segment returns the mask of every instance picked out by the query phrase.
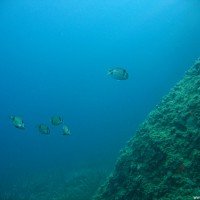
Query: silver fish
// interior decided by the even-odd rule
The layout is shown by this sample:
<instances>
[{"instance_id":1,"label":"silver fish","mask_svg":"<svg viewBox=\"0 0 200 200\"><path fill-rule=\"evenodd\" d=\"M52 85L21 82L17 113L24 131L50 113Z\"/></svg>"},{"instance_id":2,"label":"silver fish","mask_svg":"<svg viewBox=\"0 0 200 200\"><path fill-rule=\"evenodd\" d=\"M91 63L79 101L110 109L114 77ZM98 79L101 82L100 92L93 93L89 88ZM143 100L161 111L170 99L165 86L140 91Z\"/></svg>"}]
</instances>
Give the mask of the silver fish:
<instances>
[{"instance_id":1,"label":"silver fish","mask_svg":"<svg viewBox=\"0 0 200 200\"><path fill-rule=\"evenodd\" d=\"M69 129L65 124L62 129L63 131L63 135L70 135L71 134Z\"/></svg>"},{"instance_id":2,"label":"silver fish","mask_svg":"<svg viewBox=\"0 0 200 200\"><path fill-rule=\"evenodd\" d=\"M17 116L10 116L10 118L12 122L13 125L17 128L21 129L25 129L24 121L23 121L21 117Z\"/></svg>"},{"instance_id":3,"label":"silver fish","mask_svg":"<svg viewBox=\"0 0 200 200\"><path fill-rule=\"evenodd\" d=\"M43 134L50 134L50 130L48 126L44 124L39 124L37 127L40 133Z\"/></svg>"},{"instance_id":4,"label":"silver fish","mask_svg":"<svg viewBox=\"0 0 200 200\"><path fill-rule=\"evenodd\" d=\"M108 70L108 75L109 75L113 78L117 80L127 80L129 76L126 70L122 68L118 67Z\"/></svg>"},{"instance_id":5,"label":"silver fish","mask_svg":"<svg viewBox=\"0 0 200 200\"><path fill-rule=\"evenodd\" d=\"M57 126L63 123L63 121L61 117L57 116L55 116L51 117L51 120L50 120L52 124L52 125Z\"/></svg>"}]
</instances>

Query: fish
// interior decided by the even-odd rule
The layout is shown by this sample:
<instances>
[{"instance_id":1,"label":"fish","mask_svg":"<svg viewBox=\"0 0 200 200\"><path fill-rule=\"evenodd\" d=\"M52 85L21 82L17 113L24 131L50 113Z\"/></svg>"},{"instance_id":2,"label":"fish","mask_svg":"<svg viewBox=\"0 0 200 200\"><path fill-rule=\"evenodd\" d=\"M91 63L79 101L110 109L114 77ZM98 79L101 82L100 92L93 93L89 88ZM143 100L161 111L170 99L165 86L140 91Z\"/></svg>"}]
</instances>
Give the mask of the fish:
<instances>
[{"instance_id":1,"label":"fish","mask_svg":"<svg viewBox=\"0 0 200 200\"><path fill-rule=\"evenodd\" d=\"M129 75L125 69L118 67L108 70L108 75L109 75L113 78L117 80L127 80L129 77Z\"/></svg>"},{"instance_id":2,"label":"fish","mask_svg":"<svg viewBox=\"0 0 200 200\"><path fill-rule=\"evenodd\" d=\"M52 116L50 120L52 125L57 126L63 123L63 121L61 117L59 116L53 116L53 118Z\"/></svg>"},{"instance_id":3,"label":"fish","mask_svg":"<svg viewBox=\"0 0 200 200\"><path fill-rule=\"evenodd\" d=\"M12 123L16 128L21 129L25 129L25 125L23 119L21 117L17 116L10 116L10 118L12 122Z\"/></svg>"},{"instance_id":4,"label":"fish","mask_svg":"<svg viewBox=\"0 0 200 200\"><path fill-rule=\"evenodd\" d=\"M63 133L63 135L70 135L71 134L69 129L65 124L62 129Z\"/></svg>"},{"instance_id":5,"label":"fish","mask_svg":"<svg viewBox=\"0 0 200 200\"><path fill-rule=\"evenodd\" d=\"M44 124L39 124L37 127L40 133L43 134L50 134L50 130L48 126Z\"/></svg>"}]
</instances>

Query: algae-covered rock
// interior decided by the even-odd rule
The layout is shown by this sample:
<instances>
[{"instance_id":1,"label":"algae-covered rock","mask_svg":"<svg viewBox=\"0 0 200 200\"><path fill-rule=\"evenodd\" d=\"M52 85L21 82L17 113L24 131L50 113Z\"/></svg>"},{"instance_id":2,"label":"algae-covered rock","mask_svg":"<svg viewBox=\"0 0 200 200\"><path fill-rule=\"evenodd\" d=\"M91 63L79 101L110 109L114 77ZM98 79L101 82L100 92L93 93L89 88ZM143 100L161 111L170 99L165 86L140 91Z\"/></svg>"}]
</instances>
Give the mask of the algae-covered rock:
<instances>
[{"instance_id":1,"label":"algae-covered rock","mask_svg":"<svg viewBox=\"0 0 200 200\"><path fill-rule=\"evenodd\" d=\"M125 148L121 152L114 170L97 192L93 200L172 200L187 200L196 197L200 197L200 59L198 59L194 65L188 70L182 80L176 84L166 96L162 100L155 110L150 113L147 118Z\"/></svg>"}]
</instances>

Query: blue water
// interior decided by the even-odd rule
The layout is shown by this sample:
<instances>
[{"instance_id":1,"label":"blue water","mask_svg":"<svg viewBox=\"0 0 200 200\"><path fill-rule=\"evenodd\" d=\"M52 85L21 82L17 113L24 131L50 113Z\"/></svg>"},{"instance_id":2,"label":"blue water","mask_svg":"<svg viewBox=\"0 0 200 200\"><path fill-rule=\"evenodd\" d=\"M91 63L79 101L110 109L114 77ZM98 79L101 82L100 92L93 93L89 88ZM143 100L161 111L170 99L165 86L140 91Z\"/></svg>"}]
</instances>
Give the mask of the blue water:
<instances>
[{"instance_id":1,"label":"blue water","mask_svg":"<svg viewBox=\"0 0 200 200\"><path fill-rule=\"evenodd\" d=\"M0 175L2 181L11 180L13 176L31 172L63 168L67 171L73 169L88 168L92 166L109 166L113 167L118 155L119 151L134 134L139 126L145 119L147 115L170 89L173 85L183 77L184 73L200 55L200 14L199 10L200 4L199 0L153 0L149 1L141 0L88 0L84 1L78 0L69 1L59 0L55 1L51 0L35 1L28 0L10 1L1 0L0 5L0 83L1 90L0 103L1 108L0 121ZM53 115L60 115L71 130L71 135L66 137L61 136L61 127L52 127L49 120ZM129 74L129 79L124 81L116 81L107 75L107 70L116 66L125 68ZM9 115L18 115L23 118L26 126L25 130L20 130L13 127L9 119ZM41 135L35 127L41 123L48 124L51 130L51 135Z\"/></svg>"}]
</instances>

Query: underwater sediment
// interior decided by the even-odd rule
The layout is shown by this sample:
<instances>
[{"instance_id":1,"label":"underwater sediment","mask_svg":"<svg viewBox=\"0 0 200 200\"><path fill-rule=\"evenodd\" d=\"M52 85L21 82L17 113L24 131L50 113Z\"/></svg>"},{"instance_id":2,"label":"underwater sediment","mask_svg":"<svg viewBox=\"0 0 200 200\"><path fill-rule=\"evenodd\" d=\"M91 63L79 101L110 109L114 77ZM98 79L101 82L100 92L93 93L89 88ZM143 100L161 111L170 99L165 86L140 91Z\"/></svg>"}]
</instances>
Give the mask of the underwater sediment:
<instances>
[{"instance_id":1,"label":"underwater sediment","mask_svg":"<svg viewBox=\"0 0 200 200\"><path fill-rule=\"evenodd\" d=\"M16 177L11 177L11 180L3 181L1 179L0 186L0 200L86 200L91 199L98 187L102 182L108 174L107 167L93 167L89 168L84 168L76 170L68 171L64 168L60 168L42 171L42 170L34 173L17 174Z\"/></svg>"},{"instance_id":2,"label":"underwater sediment","mask_svg":"<svg viewBox=\"0 0 200 200\"><path fill-rule=\"evenodd\" d=\"M195 63L185 74L182 80L177 83L148 116L146 120L141 125L134 136L130 140L125 148L121 151L114 169L103 185L99 188L92 200L173 200L184 200L200 198L200 57Z\"/></svg>"}]
</instances>

